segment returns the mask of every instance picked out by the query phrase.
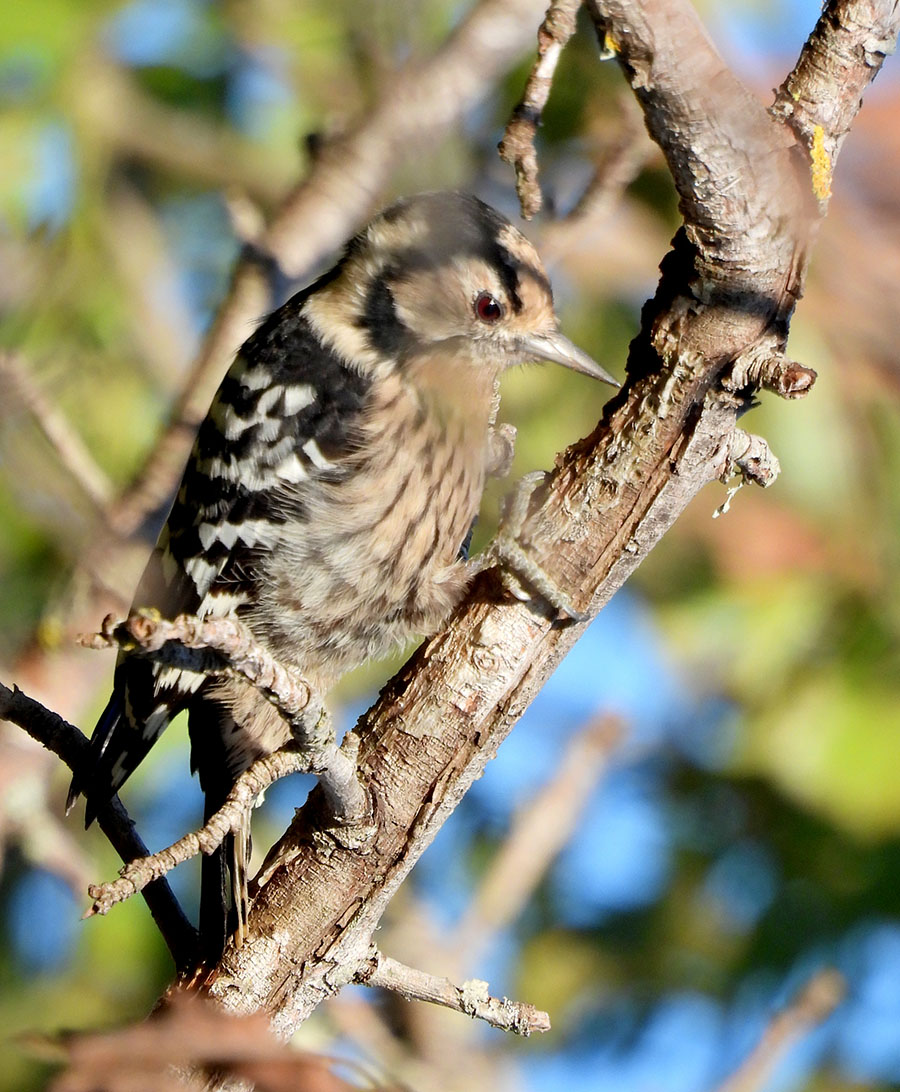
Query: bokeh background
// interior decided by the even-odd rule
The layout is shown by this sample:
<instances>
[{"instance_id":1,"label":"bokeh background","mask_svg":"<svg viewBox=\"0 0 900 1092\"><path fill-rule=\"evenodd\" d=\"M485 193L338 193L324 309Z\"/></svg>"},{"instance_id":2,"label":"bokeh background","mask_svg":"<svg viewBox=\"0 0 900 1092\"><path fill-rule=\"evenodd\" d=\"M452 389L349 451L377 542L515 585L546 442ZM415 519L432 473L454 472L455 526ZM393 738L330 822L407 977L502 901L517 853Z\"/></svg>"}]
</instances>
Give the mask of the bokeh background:
<instances>
[{"instance_id":1,"label":"bokeh background","mask_svg":"<svg viewBox=\"0 0 900 1092\"><path fill-rule=\"evenodd\" d=\"M827 967L842 975L844 999L741 1088L830 1091L900 1087L900 582L898 578L900 329L900 66L889 58L842 152L832 205L790 336L791 355L820 372L813 394L798 404L764 396L744 425L768 438L784 469L773 490L742 489L719 519L725 486L708 487L579 643L418 866L385 920L380 947L429 971L489 979L492 988L551 1011L552 1034L516 1042L458 1016L350 990L320 1010L296 1038L306 1047L357 1059L413 1088L701 1092L721 1086L796 992ZM0 343L0 565L1 674L89 731L106 698L112 659L72 647L74 633L95 628L106 609L122 609L160 519L151 512L127 544L116 540L109 516L164 424L239 254L238 228L267 216L306 170L316 142L364 113L401 63L431 54L469 9L447 0L221 0L37 0L5 6L0 25ZM100 834L63 815L66 772L15 728L0 727L0 1024L6 1037L0 1091L42 1088L52 1067L21 1036L67 1028L97 1028L143 1017L171 976L167 954L139 899L84 923L85 884L114 875L118 862ZM603 64L584 24L563 57L539 142L548 212L526 229L548 258L566 331L618 375L679 216L665 164L643 133L615 63ZM511 174L494 152L533 55L527 44L516 64L437 143L407 149L375 203L424 188L466 187L515 216ZM551 465L554 453L593 428L605 394L585 378L536 366L506 378L503 417L520 427L515 474ZM765 101L785 76L820 11L815 0L776 2L697 4L722 52ZM176 723L122 794L154 849L198 823L200 797L188 774L184 728ZM306 789L299 778L275 786L253 829L263 850L285 825ZM342 687L340 718L348 727L391 668L380 664L357 674ZM566 220L598 166L608 181L586 215ZM173 881L192 908L197 873L186 864ZM487 499L479 540L490 536L498 493Z\"/></svg>"}]
</instances>

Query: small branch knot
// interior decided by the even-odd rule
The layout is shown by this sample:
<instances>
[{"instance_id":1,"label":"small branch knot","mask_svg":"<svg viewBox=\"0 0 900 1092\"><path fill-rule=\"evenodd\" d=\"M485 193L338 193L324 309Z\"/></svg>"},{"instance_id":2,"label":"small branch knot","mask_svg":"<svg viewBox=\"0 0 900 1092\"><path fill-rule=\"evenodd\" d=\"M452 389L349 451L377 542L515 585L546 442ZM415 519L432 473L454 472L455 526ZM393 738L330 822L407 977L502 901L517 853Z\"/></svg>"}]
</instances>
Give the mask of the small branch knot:
<instances>
[{"instance_id":1,"label":"small branch knot","mask_svg":"<svg viewBox=\"0 0 900 1092\"><path fill-rule=\"evenodd\" d=\"M749 387L760 387L770 391L785 399L798 399L809 393L818 377L815 370L795 362L770 345L757 345L738 357L729 373L723 380L724 389L734 392L743 390Z\"/></svg>"},{"instance_id":2,"label":"small branch knot","mask_svg":"<svg viewBox=\"0 0 900 1092\"><path fill-rule=\"evenodd\" d=\"M731 439L723 480L738 473L744 481L766 488L773 484L780 472L779 461L762 437L736 428Z\"/></svg>"}]
</instances>

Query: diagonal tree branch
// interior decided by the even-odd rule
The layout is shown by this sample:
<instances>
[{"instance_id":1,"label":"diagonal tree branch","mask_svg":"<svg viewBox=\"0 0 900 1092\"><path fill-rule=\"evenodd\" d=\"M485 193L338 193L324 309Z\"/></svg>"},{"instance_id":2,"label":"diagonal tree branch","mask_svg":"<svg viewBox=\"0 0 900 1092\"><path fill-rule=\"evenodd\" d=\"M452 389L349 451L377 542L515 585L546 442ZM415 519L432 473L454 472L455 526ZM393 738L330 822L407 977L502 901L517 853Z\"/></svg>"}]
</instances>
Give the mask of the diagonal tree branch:
<instances>
[{"instance_id":1,"label":"diagonal tree branch","mask_svg":"<svg viewBox=\"0 0 900 1092\"><path fill-rule=\"evenodd\" d=\"M796 1044L827 1019L843 1000L849 984L837 970L825 967L808 980L785 1008L775 1014L765 1029L758 1043L736 1071L717 1088L716 1092L753 1092L765 1088L778 1064Z\"/></svg>"},{"instance_id":2,"label":"diagonal tree branch","mask_svg":"<svg viewBox=\"0 0 900 1092\"><path fill-rule=\"evenodd\" d=\"M0 376L7 399L4 411L9 412L10 404L20 403L31 415L38 427L52 447L57 458L81 493L85 495L98 514L102 515L112 496L112 484L92 456L78 432L33 378L26 362L20 354L3 350L0 354Z\"/></svg>"},{"instance_id":3,"label":"diagonal tree branch","mask_svg":"<svg viewBox=\"0 0 900 1092\"><path fill-rule=\"evenodd\" d=\"M789 319L806 271L811 231L822 211L814 199L810 156L791 129L764 110L722 63L687 0L591 4L592 15L619 57L676 179L685 223L664 263L657 295L644 309L641 332L631 346L627 385L609 405L595 434L566 451L535 502L521 541L551 578L591 614L595 614L640 562L705 483L730 474L749 441L735 425L753 390L718 382L737 364L744 380L748 357L757 365L753 375L792 392L783 352ZM212 993L230 1010L265 1008L282 1034L290 1032L321 1000L347 982L367 951L371 935L391 895L583 627L553 623L538 605L504 601L495 574L483 574L447 631L428 642L386 687L378 703L360 723L360 775L376 796L378 828L364 855L321 836L324 805L316 793L286 835L294 856L264 884L250 914L251 939L240 951L226 951ZM874 76L869 32L856 23L856 72ZM835 96L856 95L855 84L834 85ZM883 21L895 37L900 14L894 13ZM853 7L832 3L822 19ZM811 385L809 372L802 372L802 391Z\"/></svg>"},{"instance_id":4,"label":"diagonal tree branch","mask_svg":"<svg viewBox=\"0 0 900 1092\"><path fill-rule=\"evenodd\" d=\"M778 91L772 109L774 116L790 125L810 150L814 169L817 165L813 154L818 146L827 157L824 167L829 185L834 162L859 110L865 90L878 73L886 57L896 50L898 5L890 0L829 0L795 67Z\"/></svg>"},{"instance_id":5,"label":"diagonal tree branch","mask_svg":"<svg viewBox=\"0 0 900 1092\"><path fill-rule=\"evenodd\" d=\"M575 833L587 803L609 769L613 754L622 742L624 725L614 714L603 714L593 718L567 742L558 767L551 778L515 813L509 831L492 858L467 908L449 935L442 938L445 954L470 964L485 950L501 930L518 916L557 856Z\"/></svg>"},{"instance_id":6,"label":"diagonal tree branch","mask_svg":"<svg viewBox=\"0 0 900 1092\"><path fill-rule=\"evenodd\" d=\"M88 756L89 742L80 730L15 687L10 690L0 682L0 716L22 727L29 735L61 758L77 776ZM172 954L176 967L180 973L190 972L197 950L197 933L183 912L166 880L161 878L150 884L143 891L143 896L158 928ZM110 802L98 810L98 824L124 862L147 855L149 851L138 834L133 823L118 797L114 796Z\"/></svg>"}]
</instances>

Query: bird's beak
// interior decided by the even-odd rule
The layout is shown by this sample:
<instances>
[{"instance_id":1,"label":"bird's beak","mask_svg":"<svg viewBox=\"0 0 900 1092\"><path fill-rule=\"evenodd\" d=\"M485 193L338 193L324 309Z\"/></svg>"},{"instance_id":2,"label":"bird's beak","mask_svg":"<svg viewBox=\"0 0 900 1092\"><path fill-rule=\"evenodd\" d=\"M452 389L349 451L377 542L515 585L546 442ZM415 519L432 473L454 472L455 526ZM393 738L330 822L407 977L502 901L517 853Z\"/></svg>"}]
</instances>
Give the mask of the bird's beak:
<instances>
[{"instance_id":1,"label":"bird's beak","mask_svg":"<svg viewBox=\"0 0 900 1092\"><path fill-rule=\"evenodd\" d=\"M557 363L569 368L610 384L616 387L620 387L620 383L558 330L547 334L533 334L525 335L519 339L518 344L523 354L527 358Z\"/></svg>"}]
</instances>

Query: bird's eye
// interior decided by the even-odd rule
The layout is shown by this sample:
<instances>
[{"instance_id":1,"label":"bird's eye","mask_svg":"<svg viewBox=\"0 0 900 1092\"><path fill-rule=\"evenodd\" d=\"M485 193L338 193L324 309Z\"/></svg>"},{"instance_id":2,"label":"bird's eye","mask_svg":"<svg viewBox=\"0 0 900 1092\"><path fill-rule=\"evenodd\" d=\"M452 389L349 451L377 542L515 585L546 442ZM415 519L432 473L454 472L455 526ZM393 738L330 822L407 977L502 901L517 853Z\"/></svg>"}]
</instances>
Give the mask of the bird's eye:
<instances>
[{"instance_id":1,"label":"bird's eye","mask_svg":"<svg viewBox=\"0 0 900 1092\"><path fill-rule=\"evenodd\" d=\"M504 311L502 304L489 292L481 292L476 298L474 302L474 311L477 318L483 322L490 324L495 323L503 317Z\"/></svg>"}]
</instances>

